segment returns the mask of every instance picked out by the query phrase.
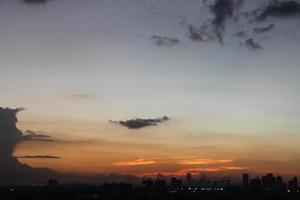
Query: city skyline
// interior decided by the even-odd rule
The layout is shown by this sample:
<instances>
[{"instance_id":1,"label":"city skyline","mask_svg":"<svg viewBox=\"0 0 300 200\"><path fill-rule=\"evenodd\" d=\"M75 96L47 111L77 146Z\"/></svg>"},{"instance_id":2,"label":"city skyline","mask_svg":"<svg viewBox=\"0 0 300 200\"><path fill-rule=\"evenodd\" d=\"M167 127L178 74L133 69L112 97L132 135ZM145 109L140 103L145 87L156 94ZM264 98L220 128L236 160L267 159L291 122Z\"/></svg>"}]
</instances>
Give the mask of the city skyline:
<instances>
[{"instance_id":1,"label":"city skyline","mask_svg":"<svg viewBox=\"0 0 300 200\"><path fill-rule=\"evenodd\" d=\"M0 87L0 164L0 173L7 176L7 182L47 180L54 174L88 177L99 174L112 174L153 177L160 174L170 177L206 173L213 177L240 177L244 173L260 176L268 172L290 178L300 175L300 108L299 104L300 46L300 0L264 0L202 0L85 0L1 0L0 5ZM11 174L19 174L22 180L18 180Z\"/></svg>"}]
</instances>

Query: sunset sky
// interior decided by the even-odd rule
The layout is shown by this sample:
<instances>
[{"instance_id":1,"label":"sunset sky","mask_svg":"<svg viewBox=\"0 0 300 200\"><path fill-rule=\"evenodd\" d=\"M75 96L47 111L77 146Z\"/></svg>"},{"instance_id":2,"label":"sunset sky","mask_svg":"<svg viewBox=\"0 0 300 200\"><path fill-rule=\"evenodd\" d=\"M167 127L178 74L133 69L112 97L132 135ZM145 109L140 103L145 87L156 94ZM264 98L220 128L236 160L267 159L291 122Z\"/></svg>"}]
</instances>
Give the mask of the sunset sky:
<instances>
[{"instance_id":1,"label":"sunset sky","mask_svg":"<svg viewBox=\"0 0 300 200\"><path fill-rule=\"evenodd\" d=\"M206 172L225 174L239 174L243 172L260 173L268 172L300 175L300 58L300 1L295 1L299 9L287 16L279 14L280 6L276 7L270 1L246 0L241 5L235 0L229 6L220 4L222 9L228 9L228 13L219 11L215 1L187 0L49 0L42 1L0 0L0 106L13 108L24 107L24 111L18 113L17 127L26 135L43 136L41 140L28 140L18 143L13 154L21 162L33 167L49 168L59 172L88 174L101 173L114 173L140 175L197 173ZM141 127L131 127L130 123L144 123Z\"/></svg>"}]
</instances>

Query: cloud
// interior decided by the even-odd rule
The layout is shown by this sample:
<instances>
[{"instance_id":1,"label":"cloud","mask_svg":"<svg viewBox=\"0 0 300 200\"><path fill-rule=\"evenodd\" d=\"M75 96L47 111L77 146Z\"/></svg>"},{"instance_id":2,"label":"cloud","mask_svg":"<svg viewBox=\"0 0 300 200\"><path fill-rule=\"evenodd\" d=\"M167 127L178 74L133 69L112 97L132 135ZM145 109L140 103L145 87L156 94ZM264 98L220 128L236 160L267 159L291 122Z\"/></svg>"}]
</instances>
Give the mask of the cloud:
<instances>
[{"instance_id":1,"label":"cloud","mask_svg":"<svg viewBox=\"0 0 300 200\"><path fill-rule=\"evenodd\" d=\"M233 162L233 160L227 159L187 159L179 161L179 164L186 165L205 165L214 164L225 163L229 163Z\"/></svg>"},{"instance_id":2,"label":"cloud","mask_svg":"<svg viewBox=\"0 0 300 200\"><path fill-rule=\"evenodd\" d=\"M274 1L264 8L262 12L257 18L258 21L263 21L267 19L268 17L283 18L296 16L300 16L300 5L298 2L294 1Z\"/></svg>"},{"instance_id":3,"label":"cloud","mask_svg":"<svg viewBox=\"0 0 300 200\"><path fill-rule=\"evenodd\" d=\"M188 30L189 38L194 41L206 42L209 41L214 41L216 38L215 31L214 33L211 29L210 31L210 25L206 24L204 24L199 28L196 27L190 24L188 27Z\"/></svg>"},{"instance_id":4,"label":"cloud","mask_svg":"<svg viewBox=\"0 0 300 200\"><path fill-rule=\"evenodd\" d=\"M45 169L38 169L32 168L24 164L18 162L18 160L13 156L13 152L17 144L22 141L27 140L33 136L28 137L23 135L21 131L16 127L17 119L16 114L21 111L25 109L21 108L13 109L8 108L4 108L0 107L0 164L1 162L0 169L0 185L15 184L40 183L46 180L49 176L53 176L55 173L49 170Z\"/></svg>"},{"instance_id":5,"label":"cloud","mask_svg":"<svg viewBox=\"0 0 300 200\"><path fill-rule=\"evenodd\" d=\"M153 160L149 160L140 159L136 160L130 161L117 162L113 163L113 166L120 166L124 167L129 166L136 166L147 165L156 164L157 162Z\"/></svg>"},{"instance_id":6,"label":"cloud","mask_svg":"<svg viewBox=\"0 0 300 200\"><path fill-rule=\"evenodd\" d=\"M183 170L188 172L190 173L194 173L209 172L217 172L222 170L219 168L191 168L193 169Z\"/></svg>"},{"instance_id":7,"label":"cloud","mask_svg":"<svg viewBox=\"0 0 300 200\"><path fill-rule=\"evenodd\" d=\"M232 18L234 17L236 12L243 2L242 0L217 0L211 5L205 5L210 11L214 17L214 19L212 20L208 18L200 27L196 27L195 25L189 25L188 30L189 34L189 38L194 41L202 41L200 42L207 41L215 41L219 42L223 45L223 34L227 20Z\"/></svg>"},{"instance_id":8,"label":"cloud","mask_svg":"<svg viewBox=\"0 0 300 200\"><path fill-rule=\"evenodd\" d=\"M172 38L164 36L153 35L151 38L151 39L154 43L154 44L158 46L162 46L171 47L179 43L179 40L176 38Z\"/></svg>"},{"instance_id":9,"label":"cloud","mask_svg":"<svg viewBox=\"0 0 300 200\"><path fill-rule=\"evenodd\" d=\"M17 156L17 158L26 159L59 159L62 157L47 155L26 155L24 156Z\"/></svg>"},{"instance_id":10,"label":"cloud","mask_svg":"<svg viewBox=\"0 0 300 200\"><path fill-rule=\"evenodd\" d=\"M258 34L263 33L270 31L274 28L275 25L273 24L268 25L270 26L264 27L257 27L253 29L254 32Z\"/></svg>"},{"instance_id":11,"label":"cloud","mask_svg":"<svg viewBox=\"0 0 300 200\"><path fill-rule=\"evenodd\" d=\"M26 133L31 136L35 138L51 138L51 136L43 134L40 134L30 130L27 130Z\"/></svg>"},{"instance_id":12,"label":"cloud","mask_svg":"<svg viewBox=\"0 0 300 200\"><path fill-rule=\"evenodd\" d=\"M251 6L242 0L215 0L213 1L204 1L204 7L208 10L211 15L206 16L204 12L201 13L203 19L200 24L192 24L188 25L188 36L192 41L205 42L218 42L223 45L237 41L248 35L252 35L251 38L245 41L239 41L235 44L241 44L249 49L254 50L263 49L262 45L256 42L257 38L257 34L263 34L272 31L277 23L273 23L266 26L259 26L260 22L265 21L268 17L283 18L298 16L300 17L300 2L292 1L285 1L273 0L262 6L260 1L255 1L251 2ZM227 36L235 37L235 40L233 40Z\"/></svg>"},{"instance_id":13,"label":"cloud","mask_svg":"<svg viewBox=\"0 0 300 200\"><path fill-rule=\"evenodd\" d=\"M262 49L262 47L259 43L255 42L251 37L249 40L248 38L245 42L245 44L249 49L253 50L257 50Z\"/></svg>"},{"instance_id":14,"label":"cloud","mask_svg":"<svg viewBox=\"0 0 300 200\"><path fill-rule=\"evenodd\" d=\"M223 169L228 170L243 170L248 169L246 167L234 166L222 166Z\"/></svg>"},{"instance_id":15,"label":"cloud","mask_svg":"<svg viewBox=\"0 0 300 200\"><path fill-rule=\"evenodd\" d=\"M219 29L219 28L223 29L224 27L225 20L233 16L234 8L234 4L233 0L216 0L214 4L211 7L211 11L214 15L215 17L212 23Z\"/></svg>"},{"instance_id":16,"label":"cloud","mask_svg":"<svg viewBox=\"0 0 300 200\"><path fill-rule=\"evenodd\" d=\"M44 4L48 2L49 1L51 0L21 0L25 3L30 4Z\"/></svg>"},{"instance_id":17,"label":"cloud","mask_svg":"<svg viewBox=\"0 0 300 200\"><path fill-rule=\"evenodd\" d=\"M151 119L140 119L140 118L128 120L126 121L108 121L111 123L115 123L121 125L130 129L138 129L143 128L149 126L154 126L158 124L169 120L170 119L166 116L165 116L161 118Z\"/></svg>"},{"instance_id":18,"label":"cloud","mask_svg":"<svg viewBox=\"0 0 300 200\"><path fill-rule=\"evenodd\" d=\"M241 31L237 32L234 36L239 37L245 37L246 35L245 31Z\"/></svg>"},{"instance_id":19,"label":"cloud","mask_svg":"<svg viewBox=\"0 0 300 200\"><path fill-rule=\"evenodd\" d=\"M22 140L33 140L37 141L50 142L55 142L55 140L51 138L51 136L44 134L40 134L30 130L27 130L26 133L26 135L23 135Z\"/></svg>"},{"instance_id":20,"label":"cloud","mask_svg":"<svg viewBox=\"0 0 300 200\"><path fill-rule=\"evenodd\" d=\"M219 167L214 167L198 168L186 169L185 171L192 173L211 172L215 172L228 171L238 171L247 169L248 168L237 166L221 166Z\"/></svg>"}]
</instances>

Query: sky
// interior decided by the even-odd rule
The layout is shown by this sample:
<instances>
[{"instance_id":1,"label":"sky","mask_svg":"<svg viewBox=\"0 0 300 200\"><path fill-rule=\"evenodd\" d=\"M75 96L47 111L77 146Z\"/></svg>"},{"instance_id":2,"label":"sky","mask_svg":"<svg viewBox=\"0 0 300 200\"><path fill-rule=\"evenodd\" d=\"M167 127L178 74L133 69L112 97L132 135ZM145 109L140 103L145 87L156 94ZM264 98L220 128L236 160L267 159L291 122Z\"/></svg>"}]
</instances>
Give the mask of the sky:
<instances>
[{"instance_id":1,"label":"sky","mask_svg":"<svg viewBox=\"0 0 300 200\"><path fill-rule=\"evenodd\" d=\"M12 109L22 107L26 110L12 112L18 117L17 126L24 138L14 142L12 155L18 160L11 164L22 163L32 168L46 168L62 173L78 173L83 174L110 173L129 174L141 176L160 173L182 175L188 172L199 173L239 174L246 171L255 174L270 172L291 175L300 175L300 122L299 92L300 10L300 1L244 0L185 0L0 0L0 92L0 106Z\"/></svg>"}]
</instances>

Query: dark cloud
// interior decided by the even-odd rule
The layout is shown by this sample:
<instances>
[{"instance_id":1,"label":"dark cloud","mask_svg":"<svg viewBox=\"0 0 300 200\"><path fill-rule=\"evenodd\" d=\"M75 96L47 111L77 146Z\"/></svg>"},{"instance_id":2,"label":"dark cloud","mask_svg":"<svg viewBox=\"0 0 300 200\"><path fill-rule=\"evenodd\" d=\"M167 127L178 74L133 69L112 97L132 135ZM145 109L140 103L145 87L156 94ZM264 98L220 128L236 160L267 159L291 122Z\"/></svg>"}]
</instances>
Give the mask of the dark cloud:
<instances>
[{"instance_id":1,"label":"dark cloud","mask_svg":"<svg viewBox=\"0 0 300 200\"><path fill-rule=\"evenodd\" d=\"M22 0L22 2L29 4L34 4L32 5L37 4L44 4L48 2L49 1L51 0Z\"/></svg>"},{"instance_id":2,"label":"dark cloud","mask_svg":"<svg viewBox=\"0 0 300 200\"><path fill-rule=\"evenodd\" d=\"M26 133L26 135L23 135L22 140L33 140L37 141L50 142L54 142L55 140L51 138L51 136L44 134L37 133L33 131L29 130L27 130Z\"/></svg>"},{"instance_id":3,"label":"dark cloud","mask_svg":"<svg viewBox=\"0 0 300 200\"><path fill-rule=\"evenodd\" d=\"M55 173L46 169L38 169L32 168L26 165L19 162L13 155L14 150L16 145L20 142L29 139L29 137L24 136L20 130L16 128L17 118L16 116L19 111L24 110L23 108L12 109L8 108L4 108L0 107L0 168L0 185L15 184L40 183L46 180Z\"/></svg>"},{"instance_id":4,"label":"dark cloud","mask_svg":"<svg viewBox=\"0 0 300 200\"><path fill-rule=\"evenodd\" d=\"M253 29L254 32L258 34L263 33L270 31L274 28L275 25L273 24L268 25L270 26L264 27L257 27Z\"/></svg>"},{"instance_id":5,"label":"dark cloud","mask_svg":"<svg viewBox=\"0 0 300 200\"><path fill-rule=\"evenodd\" d=\"M111 123L115 123L121 125L130 129L138 129L143 128L149 126L154 126L165 121L168 121L169 119L169 118L165 116L161 118L151 119L140 119L140 118L128 120L126 121L112 121L110 120Z\"/></svg>"},{"instance_id":6,"label":"dark cloud","mask_svg":"<svg viewBox=\"0 0 300 200\"><path fill-rule=\"evenodd\" d=\"M31 136L35 138L51 138L51 136L43 134L40 134L30 130L27 130L26 133Z\"/></svg>"},{"instance_id":7,"label":"dark cloud","mask_svg":"<svg viewBox=\"0 0 300 200\"><path fill-rule=\"evenodd\" d=\"M249 38L251 39L247 39L245 42L245 44L249 49L253 50L257 50L262 49L262 46L258 43L253 40L253 38Z\"/></svg>"},{"instance_id":8,"label":"dark cloud","mask_svg":"<svg viewBox=\"0 0 300 200\"><path fill-rule=\"evenodd\" d=\"M199 28L192 25L189 25L188 30L189 38L194 41L205 42L220 42L222 45L223 41L223 35L222 31L219 30L214 28L215 27L208 23L206 23L199 27Z\"/></svg>"},{"instance_id":9,"label":"dark cloud","mask_svg":"<svg viewBox=\"0 0 300 200\"><path fill-rule=\"evenodd\" d=\"M219 28L223 29L224 27L225 20L232 17L233 16L234 8L234 1L232 0L216 0L214 4L211 6L211 10L215 17L212 23L219 29Z\"/></svg>"},{"instance_id":10,"label":"dark cloud","mask_svg":"<svg viewBox=\"0 0 300 200\"><path fill-rule=\"evenodd\" d=\"M59 159L62 157L47 155L26 155L24 156L17 156L17 158L28 159Z\"/></svg>"},{"instance_id":11,"label":"dark cloud","mask_svg":"<svg viewBox=\"0 0 300 200\"><path fill-rule=\"evenodd\" d=\"M238 37L245 37L246 35L247 34L243 31L240 31L236 33L235 36Z\"/></svg>"},{"instance_id":12,"label":"dark cloud","mask_svg":"<svg viewBox=\"0 0 300 200\"><path fill-rule=\"evenodd\" d=\"M241 6L243 2L242 0L217 0L211 5L209 5L205 3L205 6L210 10L214 17L214 19L213 20L209 19L205 19L207 20L199 27L194 26L196 25L189 25L188 30L189 34L189 38L194 41L202 41L200 42L206 41L221 42L219 43L223 44L223 34L225 29L226 21L229 19L234 19L234 21L238 21L241 15L237 12Z\"/></svg>"},{"instance_id":13,"label":"dark cloud","mask_svg":"<svg viewBox=\"0 0 300 200\"><path fill-rule=\"evenodd\" d=\"M251 8L244 4L244 0L216 0L212 1L204 1L204 7L211 13L212 17L204 18L201 24L188 25L188 36L192 41L205 42L218 42L223 45L230 42L235 42L237 39L241 45L250 49L255 50L261 49L263 48L261 44L256 42L258 38L257 34L264 34L273 30L277 22L270 23L269 25L261 25L261 22L266 20L269 17L283 18L285 17L300 16L300 1L293 1L273 0L262 2L256 1L253 5L253 7L256 3L256 7ZM229 33L230 37L235 37L236 40L230 40L225 33ZM243 38L249 37L249 35L252 35L250 39L244 40ZM235 31L231 33L230 31Z\"/></svg>"},{"instance_id":14,"label":"dark cloud","mask_svg":"<svg viewBox=\"0 0 300 200\"><path fill-rule=\"evenodd\" d=\"M202 41L200 42L206 41L210 41L214 39L215 38L214 35L209 29L207 25L203 25L199 28L196 27L190 24L188 28L189 38L194 41Z\"/></svg>"},{"instance_id":15,"label":"dark cloud","mask_svg":"<svg viewBox=\"0 0 300 200\"><path fill-rule=\"evenodd\" d=\"M158 46L162 46L171 47L179 43L179 40L176 38L172 38L164 36L153 35L151 38L151 39L154 43L155 44Z\"/></svg>"},{"instance_id":16,"label":"dark cloud","mask_svg":"<svg viewBox=\"0 0 300 200\"><path fill-rule=\"evenodd\" d=\"M257 18L258 21L263 21L267 19L269 17L283 18L296 16L300 16L300 5L298 2L294 1L272 1L269 5L264 8L262 12Z\"/></svg>"}]
</instances>

